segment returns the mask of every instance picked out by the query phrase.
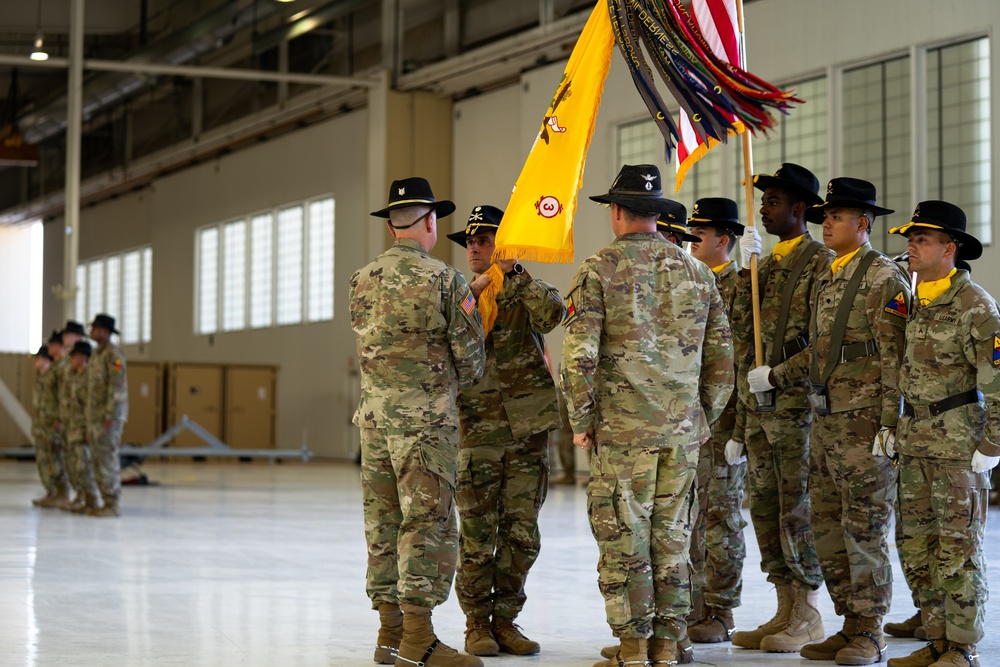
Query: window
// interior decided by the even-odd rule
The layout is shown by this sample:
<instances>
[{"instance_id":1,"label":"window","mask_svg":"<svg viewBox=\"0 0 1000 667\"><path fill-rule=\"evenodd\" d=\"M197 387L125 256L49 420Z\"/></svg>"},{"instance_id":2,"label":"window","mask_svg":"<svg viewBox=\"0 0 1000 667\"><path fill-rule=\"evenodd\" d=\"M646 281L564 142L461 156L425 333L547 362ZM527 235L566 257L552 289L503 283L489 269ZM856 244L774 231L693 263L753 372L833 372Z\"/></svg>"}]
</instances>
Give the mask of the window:
<instances>
[{"instance_id":1,"label":"window","mask_svg":"<svg viewBox=\"0 0 1000 667\"><path fill-rule=\"evenodd\" d=\"M217 333L220 322L223 332L332 320L334 304L334 260L335 204L332 198L326 197L294 204L219 225L208 226L197 231L197 286L196 329L199 334Z\"/></svg>"},{"instance_id":2,"label":"window","mask_svg":"<svg viewBox=\"0 0 1000 667\"><path fill-rule=\"evenodd\" d=\"M223 270L222 327L225 332L245 328L246 315L246 221L239 221L223 225Z\"/></svg>"},{"instance_id":3,"label":"window","mask_svg":"<svg viewBox=\"0 0 1000 667\"><path fill-rule=\"evenodd\" d=\"M75 308L76 317L86 323L91 321L97 313L106 313L115 318L123 345L151 342L151 308L152 250L147 246L118 254L88 260L77 265L77 290Z\"/></svg>"},{"instance_id":4,"label":"window","mask_svg":"<svg viewBox=\"0 0 1000 667\"><path fill-rule=\"evenodd\" d=\"M313 322L332 319L334 302L333 285L334 241L334 203L331 198L313 202L309 206L309 246L308 321Z\"/></svg>"},{"instance_id":5,"label":"window","mask_svg":"<svg viewBox=\"0 0 1000 667\"><path fill-rule=\"evenodd\" d=\"M219 237L219 227L210 227L199 231L198 240L198 316L197 321L198 333L203 334L215 333L218 328L218 289L219 273L218 269Z\"/></svg>"}]
</instances>

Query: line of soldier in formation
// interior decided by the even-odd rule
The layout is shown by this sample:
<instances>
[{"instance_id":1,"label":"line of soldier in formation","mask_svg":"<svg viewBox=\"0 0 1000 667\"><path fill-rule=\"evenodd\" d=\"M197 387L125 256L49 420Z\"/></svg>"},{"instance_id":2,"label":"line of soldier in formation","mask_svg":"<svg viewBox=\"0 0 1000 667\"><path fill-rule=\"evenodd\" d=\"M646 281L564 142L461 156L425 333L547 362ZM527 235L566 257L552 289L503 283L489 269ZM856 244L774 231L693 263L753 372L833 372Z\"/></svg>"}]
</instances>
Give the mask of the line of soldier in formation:
<instances>
[{"instance_id":1,"label":"line of soldier in formation","mask_svg":"<svg viewBox=\"0 0 1000 667\"><path fill-rule=\"evenodd\" d=\"M884 661L887 633L928 639L913 655L888 660L892 667L980 665L975 646L983 637L987 586L983 551L989 472L1000 460L1000 315L993 299L961 267L983 253L960 208L944 201L922 201L907 223L889 230L908 238L909 274L867 241L877 218L894 212L877 204L875 186L855 178L833 178L823 198L812 172L789 162L772 174L756 175L762 227L779 242L757 265L763 364L755 362L752 275L729 259L738 244L744 268L762 251L759 231L740 225L735 201L718 198L699 199L689 218L683 205L663 198L658 169L650 165L625 165L607 193L590 198L608 206L615 241L582 263L565 299L514 260L500 260L502 286L489 273L502 210L482 204L471 211L465 229L448 237L465 247L473 281L429 254L437 240L437 220L455 211L453 202L436 200L426 179L412 178L392 182L387 207L371 215L385 219L396 243L351 278L350 309L362 374L362 396L353 421L361 428L364 520L368 553L367 592L381 620L373 659L380 664L481 667L480 656L537 653L541 648L513 623L525 603L524 580L539 551L538 515L548 483L545 434L560 424L556 386L546 365L543 336L561 321L566 330L558 382L574 443L592 453L587 489L590 524L599 548L598 583L617 645L605 648L597 667L690 663L693 642L719 642L854 666ZM747 478L752 523L777 601L775 616L755 629L736 631L732 610L740 604L744 547L740 507ZM892 600L887 531L894 511L900 558L917 614L904 623L882 625ZM432 610L447 598L456 569L455 589L467 622L464 654L439 641L431 623ZM844 627L828 636L818 610L819 589L824 584ZM495 293L496 321L485 337L477 301ZM822 244L810 235L807 221L822 229Z\"/></svg>"},{"instance_id":2,"label":"line of soldier in formation","mask_svg":"<svg viewBox=\"0 0 1000 667\"><path fill-rule=\"evenodd\" d=\"M44 508L56 508L92 516L120 516L121 478L119 452L122 430L127 418L128 402L125 357L121 350L111 342L111 336L118 333L114 318L106 314L98 314L91 325L89 335L95 346L86 340L83 324L69 320L63 330L55 330L34 356L34 366L37 374L33 397L35 413L32 426L39 475L46 492L45 496L32 501L34 505Z\"/></svg>"}]
</instances>

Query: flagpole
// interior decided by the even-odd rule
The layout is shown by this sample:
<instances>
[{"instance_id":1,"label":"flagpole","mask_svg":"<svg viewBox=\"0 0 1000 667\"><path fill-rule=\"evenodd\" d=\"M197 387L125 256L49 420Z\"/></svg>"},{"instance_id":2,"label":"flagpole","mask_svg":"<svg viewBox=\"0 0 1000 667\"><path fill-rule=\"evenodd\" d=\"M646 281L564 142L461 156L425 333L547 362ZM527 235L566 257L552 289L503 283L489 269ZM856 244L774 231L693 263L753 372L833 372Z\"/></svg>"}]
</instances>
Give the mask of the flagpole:
<instances>
[{"instance_id":1,"label":"flagpole","mask_svg":"<svg viewBox=\"0 0 1000 667\"><path fill-rule=\"evenodd\" d=\"M758 269L758 254L750 256L750 265L754 335L755 367L764 365L764 358L761 328ZM744 174L744 186L747 211L747 225L755 228L753 173L752 140L750 131L746 130L741 135L742 139ZM745 70L748 68L746 53L743 6L743 0L736 0L737 15L739 35L739 45L741 60L740 67Z\"/></svg>"}]
</instances>

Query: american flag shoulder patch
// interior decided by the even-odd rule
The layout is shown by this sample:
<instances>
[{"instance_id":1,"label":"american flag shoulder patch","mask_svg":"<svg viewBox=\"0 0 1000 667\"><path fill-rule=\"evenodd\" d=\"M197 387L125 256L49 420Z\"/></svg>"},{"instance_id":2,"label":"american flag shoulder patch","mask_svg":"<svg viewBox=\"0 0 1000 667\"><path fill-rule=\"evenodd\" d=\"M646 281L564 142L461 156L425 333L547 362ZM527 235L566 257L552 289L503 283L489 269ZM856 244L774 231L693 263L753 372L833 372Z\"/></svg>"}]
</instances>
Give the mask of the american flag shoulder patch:
<instances>
[{"instance_id":1,"label":"american flag shoulder patch","mask_svg":"<svg viewBox=\"0 0 1000 667\"><path fill-rule=\"evenodd\" d=\"M470 289L464 299L461 303L461 307L467 316L471 316L472 313L475 308L475 300Z\"/></svg>"}]
</instances>

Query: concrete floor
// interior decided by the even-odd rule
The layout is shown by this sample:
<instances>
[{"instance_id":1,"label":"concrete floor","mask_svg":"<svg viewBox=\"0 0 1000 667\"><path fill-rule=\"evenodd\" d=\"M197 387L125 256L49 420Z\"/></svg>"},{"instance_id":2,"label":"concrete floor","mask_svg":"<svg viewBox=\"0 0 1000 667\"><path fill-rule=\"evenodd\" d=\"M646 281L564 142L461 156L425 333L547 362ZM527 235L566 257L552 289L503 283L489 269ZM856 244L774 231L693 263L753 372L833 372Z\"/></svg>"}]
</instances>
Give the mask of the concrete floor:
<instances>
[{"instance_id":1,"label":"concrete floor","mask_svg":"<svg viewBox=\"0 0 1000 667\"><path fill-rule=\"evenodd\" d=\"M126 487L121 519L95 519L31 507L30 499L39 494L33 463L0 460L0 666L139 666L149 665L370 666L377 619L364 594L364 546L358 473L353 465L310 464L150 463L144 468L157 487ZM487 667L521 665L588 666L598 658L597 650L611 641L596 583L596 550L587 522L582 488L553 487L542 513L543 552L528 581L528 604L518 623L543 646L540 656L486 658ZM772 614L775 600L758 567L759 556L750 529L743 606L736 611L737 624L753 628ZM720 645L696 645L696 662L709 665L815 665L794 655L767 654ZM453 595L435 614L435 625L444 642L461 647L464 620ZM893 620L906 619L913 611L897 565ZM1000 664L999 632L979 646L983 666ZM993 508L987 534L988 553L997 555L1000 544L997 509ZM917 641L891 639L887 656L903 656L920 647ZM829 634L841 627L824 595L822 610ZM1000 605L993 597L988 624L997 628Z\"/></svg>"}]
</instances>

